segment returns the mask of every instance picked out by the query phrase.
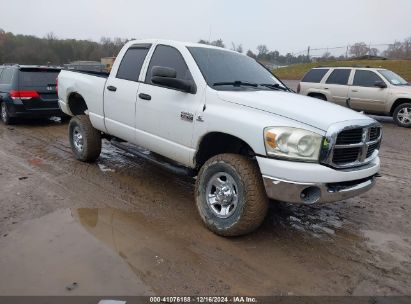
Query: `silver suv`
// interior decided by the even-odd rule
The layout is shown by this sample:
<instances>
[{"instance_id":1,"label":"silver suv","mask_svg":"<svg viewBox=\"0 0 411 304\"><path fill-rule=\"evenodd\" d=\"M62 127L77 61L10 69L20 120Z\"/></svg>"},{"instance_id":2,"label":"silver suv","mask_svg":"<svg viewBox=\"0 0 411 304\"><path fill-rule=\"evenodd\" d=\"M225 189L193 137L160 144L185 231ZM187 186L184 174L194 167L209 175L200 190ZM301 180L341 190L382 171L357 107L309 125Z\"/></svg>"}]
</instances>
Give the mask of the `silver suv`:
<instances>
[{"instance_id":1,"label":"silver suv","mask_svg":"<svg viewBox=\"0 0 411 304\"><path fill-rule=\"evenodd\" d=\"M392 116L397 124L402 127L411 127L411 86L402 78L390 70L379 68L341 67L319 67L311 70L303 77L297 89L298 93L328 101L366 113L378 115L388 115Z\"/></svg>"}]
</instances>

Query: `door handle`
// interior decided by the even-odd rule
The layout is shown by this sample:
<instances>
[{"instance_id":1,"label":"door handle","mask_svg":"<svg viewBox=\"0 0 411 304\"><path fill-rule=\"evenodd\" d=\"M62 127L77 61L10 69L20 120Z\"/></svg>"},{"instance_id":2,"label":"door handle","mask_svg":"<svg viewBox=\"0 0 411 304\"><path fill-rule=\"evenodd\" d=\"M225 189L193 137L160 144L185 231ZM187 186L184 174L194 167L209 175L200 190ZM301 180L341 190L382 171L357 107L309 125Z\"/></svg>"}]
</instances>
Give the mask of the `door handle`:
<instances>
[{"instance_id":1,"label":"door handle","mask_svg":"<svg viewBox=\"0 0 411 304\"><path fill-rule=\"evenodd\" d=\"M117 89L116 87L112 86L107 86L107 88L110 92L111 91L115 92Z\"/></svg>"},{"instance_id":2,"label":"door handle","mask_svg":"<svg viewBox=\"0 0 411 304\"><path fill-rule=\"evenodd\" d=\"M358 90L352 90L352 92L358 92Z\"/></svg>"},{"instance_id":3,"label":"door handle","mask_svg":"<svg viewBox=\"0 0 411 304\"><path fill-rule=\"evenodd\" d=\"M323 89L327 90L330 88L326 87Z\"/></svg>"},{"instance_id":4,"label":"door handle","mask_svg":"<svg viewBox=\"0 0 411 304\"><path fill-rule=\"evenodd\" d=\"M138 95L140 99L147 100L151 100L151 96L147 94L143 93L141 93Z\"/></svg>"}]
</instances>

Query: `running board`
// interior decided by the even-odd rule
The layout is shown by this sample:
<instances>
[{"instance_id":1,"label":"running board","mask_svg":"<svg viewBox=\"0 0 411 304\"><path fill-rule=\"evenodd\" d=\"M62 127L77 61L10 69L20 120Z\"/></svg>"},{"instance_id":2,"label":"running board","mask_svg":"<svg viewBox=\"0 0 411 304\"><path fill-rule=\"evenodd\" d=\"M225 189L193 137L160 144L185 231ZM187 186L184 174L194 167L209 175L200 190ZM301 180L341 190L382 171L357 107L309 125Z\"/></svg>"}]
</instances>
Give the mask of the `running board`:
<instances>
[{"instance_id":1,"label":"running board","mask_svg":"<svg viewBox=\"0 0 411 304\"><path fill-rule=\"evenodd\" d=\"M170 160L150 151L138 146L130 144L126 142L120 141L113 137L110 142L112 145L133 155L144 159L168 171L178 175L184 176L188 176L193 177L197 175L193 169L175 163Z\"/></svg>"}]
</instances>

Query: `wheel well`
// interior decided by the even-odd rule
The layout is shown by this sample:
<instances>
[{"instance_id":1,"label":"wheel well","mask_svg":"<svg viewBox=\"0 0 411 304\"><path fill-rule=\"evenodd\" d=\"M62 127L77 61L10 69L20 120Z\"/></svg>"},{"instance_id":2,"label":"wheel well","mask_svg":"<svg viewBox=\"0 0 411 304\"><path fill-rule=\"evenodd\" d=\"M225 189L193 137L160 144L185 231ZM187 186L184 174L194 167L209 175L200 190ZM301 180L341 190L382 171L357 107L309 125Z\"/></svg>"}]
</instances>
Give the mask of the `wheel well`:
<instances>
[{"instance_id":1,"label":"wheel well","mask_svg":"<svg viewBox=\"0 0 411 304\"><path fill-rule=\"evenodd\" d=\"M313 97L323 97L326 101L327 99L327 98L324 94L320 93L310 93L306 96Z\"/></svg>"},{"instance_id":2,"label":"wheel well","mask_svg":"<svg viewBox=\"0 0 411 304\"><path fill-rule=\"evenodd\" d=\"M68 107L70 111L73 115L80 115L84 114L86 110L88 110L87 104L86 103L84 99L80 94L76 93L73 93L69 96L68 101Z\"/></svg>"},{"instance_id":3,"label":"wheel well","mask_svg":"<svg viewBox=\"0 0 411 304\"><path fill-rule=\"evenodd\" d=\"M207 160L216 155L224 153L234 153L244 155L251 157L255 156L255 154L251 147L245 142L237 137L224 133L217 132L213 132L204 136L202 139L195 157L196 166L198 170Z\"/></svg>"},{"instance_id":4,"label":"wheel well","mask_svg":"<svg viewBox=\"0 0 411 304\"><path fill-rule=\"evenodd\" d=\"M400 98L396 100L392 106L390 111L390 115L392 116L396 108L400 105L404 103L411 103L411 99L401 98Z\"/></svg>"}]
</instances>

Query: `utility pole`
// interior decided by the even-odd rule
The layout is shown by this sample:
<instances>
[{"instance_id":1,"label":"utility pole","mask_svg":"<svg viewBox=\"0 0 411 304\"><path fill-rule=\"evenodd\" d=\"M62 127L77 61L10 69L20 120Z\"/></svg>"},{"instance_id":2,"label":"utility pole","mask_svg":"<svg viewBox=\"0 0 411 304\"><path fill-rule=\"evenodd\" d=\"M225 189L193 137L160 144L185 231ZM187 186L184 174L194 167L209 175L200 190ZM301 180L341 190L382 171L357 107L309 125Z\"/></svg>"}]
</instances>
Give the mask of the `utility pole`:
<instances>
[{"instance_id":1,"label":"utility pole","mask_svg":"<svg viewBox=\"0 0 411 304\"><path fill-rule=\"evenodd\" d=\"M345 54L346 59L348 59L348 55L349 45L347 45L346 50L346 56Z\"/></svg>"},{"instance_id":2,"label":"utility pole","mask_svg":"<svg viewBox=\"0 0 411 304\"><path fill-rule=\"evenodd\" d=\"M310 60L310 46L308 46L307 53L307 58L309 62Z\"/></svg>"}]
</instances>

